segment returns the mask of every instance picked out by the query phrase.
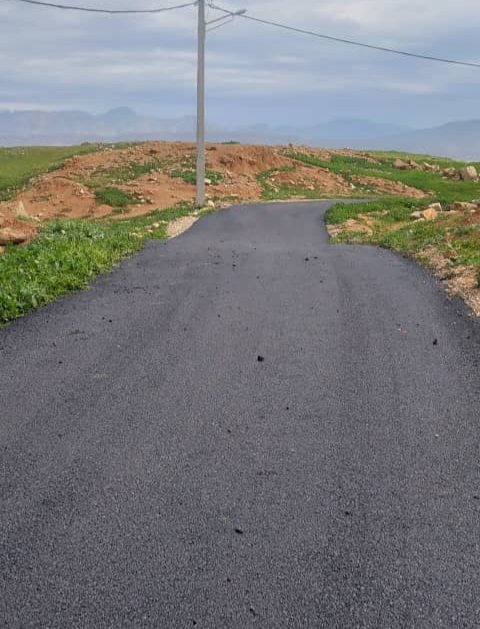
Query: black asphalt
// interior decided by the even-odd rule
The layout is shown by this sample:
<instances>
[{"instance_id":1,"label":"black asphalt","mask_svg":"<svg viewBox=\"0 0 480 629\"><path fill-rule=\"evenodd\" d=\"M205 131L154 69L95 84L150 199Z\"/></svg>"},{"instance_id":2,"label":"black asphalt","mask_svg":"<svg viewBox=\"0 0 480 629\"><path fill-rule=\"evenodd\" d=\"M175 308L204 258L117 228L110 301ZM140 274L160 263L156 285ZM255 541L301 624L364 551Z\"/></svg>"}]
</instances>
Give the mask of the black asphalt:
<instances>
[{"instance_id":1,"label":"black asphalt","mask_svg":"<svg viewBox=\"0 0 480 629\"><path fill-rule=\"evenodd\" d=\"M68 297L0 330L0 626L10 629L126 629L134 628L275 629L451 629L480 628L480 327L458 302L449 302L442 288L426 272L395 254L373 248L329 245L322 219L327 203L294 203L238 207L203 218L187 233L167 243L155 242L83 293Z\"/></svg>"}]
</instances>

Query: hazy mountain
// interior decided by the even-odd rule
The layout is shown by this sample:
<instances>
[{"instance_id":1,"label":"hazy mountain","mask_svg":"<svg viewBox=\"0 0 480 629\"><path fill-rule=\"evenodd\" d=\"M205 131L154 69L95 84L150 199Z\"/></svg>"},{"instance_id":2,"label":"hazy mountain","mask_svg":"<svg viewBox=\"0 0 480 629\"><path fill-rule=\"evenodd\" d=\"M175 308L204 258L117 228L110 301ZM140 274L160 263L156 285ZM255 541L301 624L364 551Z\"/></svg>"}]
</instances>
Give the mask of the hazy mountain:
<instances>
[{"instance_id":1,"label":"hazy mountain","mask_svg":"<svg viewBox=\"0 0 480 629\"><path fill-rule=\"evenodd\" d=\"M355 119L336 119L331 121L308 126L281 126L275 127L265 124L232 127L208 125L207 136L210 141L225 141L232 140L265 144L298 143L330 147L348 147L362 149L389 149L449 156L467 159L480 159L480 120L465 122L454 122L438 127L427 129L414 129L394 124L377 123L369 120ZM113 142L117 141L158 139L162 140L193 140L195 136L195 118L190 116L174 119L163 119L141 115L126 107L120 107L99 115L95 115L80 111L41 112L37 111L0 111L0 146L52 144L76 144L89 141Z\"/></svg>"},{"instance_id":2,"label":"hazy mountain","mask_svg":"<svg viewBox=\"0 0 480 629\"><path fill-rule=\"evenodd\" d=\"M388 149L444 156L468 160L480 160L480 119L462 122L453 122L437 127L424 129L386 136L369 142L369 147L373 149ZM365 142L361 143L365 146Z\"/></svg>"},{"instance_id":3,"label":"hazy mountain","mask_svg":"<svg viewBox=\"0 0 480 629\"><path fill-rule=\"evenodd\" d=\"M88 141L112 141L124 139L139 139L154 138L162 136L174 137L177 133L191 136L195 128L195 118L191 117L169 120L163 120L152 117L143 116L126 107L119 107L98 116L80 111L64 111L52 112L24 111L0 112L0 144L37 144L41 143L54 144L61 142L76 143Z\"/></svg>"},{"instance_id":4,"label":"hazy mountain","mask_svg":"<svg viewBox=\"0 0 480 629\"><path fill-rule=\"evenodd\" d=\"M375 123L369 120L340 118L331 121L301 128L290 127L289 131L306 138L315 138L327 140L332 139L337 142L342 141L363 140L383 137L410 131L413 129L402 125ZM285 127L280 127L283 132L288 129Z\"/></svg>"}]
</instances>

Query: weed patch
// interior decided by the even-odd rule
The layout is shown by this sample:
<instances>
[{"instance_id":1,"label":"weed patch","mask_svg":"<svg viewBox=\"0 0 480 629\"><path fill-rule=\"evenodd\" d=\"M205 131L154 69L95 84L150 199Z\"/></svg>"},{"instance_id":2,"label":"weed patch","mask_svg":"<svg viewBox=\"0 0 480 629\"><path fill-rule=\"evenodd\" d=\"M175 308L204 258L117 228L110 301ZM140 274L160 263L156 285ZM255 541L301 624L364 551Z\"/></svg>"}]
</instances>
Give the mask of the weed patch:
<instances>
[{"instance_id":1,"label":"weed patch","mask_svg":"<svg viewBox=\"0 0 480 629\"><path fill-rule=\"evenodd\" d=\"M171 171L170 170L169 175L174 178L181 178L186 184L196 185L196 171L193 169L175 169ZM206 170L205 178L209 180L212 185L217 185L223 181L224 177L223 173L216 171Z\"/></svg>"},{"instance_id":2,"label":"weed patch","mask_svg":"<svg viewBox=\"0 0 480 629\"><path fill-rule=\"evenodd\" d=\"M95 197L98 203L104 204L116 208L125 208L132 204L135 204L139 202L139 198L137 195L133 195L113 186L97 189L95 191Z\"/></svg>"}]
</instances>

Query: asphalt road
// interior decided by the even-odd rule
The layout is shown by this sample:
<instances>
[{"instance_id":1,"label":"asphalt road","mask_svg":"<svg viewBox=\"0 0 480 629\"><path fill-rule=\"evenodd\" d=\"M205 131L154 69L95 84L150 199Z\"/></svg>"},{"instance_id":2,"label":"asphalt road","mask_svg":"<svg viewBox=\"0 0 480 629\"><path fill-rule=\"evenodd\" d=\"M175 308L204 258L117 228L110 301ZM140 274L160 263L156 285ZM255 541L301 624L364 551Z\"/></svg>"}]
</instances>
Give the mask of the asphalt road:
<instances>
[{"instance_id":1,"label":"asphalt road","mask_svg":"<svg viewBox=\"0 0 480 629\"><path fill-rule=\"evenodd\" d=\"M477 629L480 625L480 327L458 302L448 302L440 286L412 262L373 247L329 246L321 218L328 203L294 203L241 207L205 217L187 233L169 243L155 242L82 294L69 296L0 331L0 626L10 629L250 628L291 629Z\"/></svg>"}]
</instances>

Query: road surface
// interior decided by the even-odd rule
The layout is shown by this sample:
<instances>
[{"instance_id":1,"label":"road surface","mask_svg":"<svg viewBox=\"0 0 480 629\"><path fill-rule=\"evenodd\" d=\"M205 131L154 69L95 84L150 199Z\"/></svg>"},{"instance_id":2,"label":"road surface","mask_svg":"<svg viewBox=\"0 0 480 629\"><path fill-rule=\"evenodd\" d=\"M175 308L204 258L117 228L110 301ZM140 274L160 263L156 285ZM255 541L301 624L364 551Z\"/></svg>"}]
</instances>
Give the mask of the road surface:
<instances>
[{"instance_id":1,"label":"road surface","mask_svg":"<svg viewBox=\"0 0 480 629\"><path fill-rule=\"evenodd\" d=\"M322 218L328 203L293 203L240 207L205 217L177 240L153 243L86 291L50 305L0 331L0 467L1 473L0 626L10 629L245 629L258 627L272 629L477 629L480 625L480 327L424 270L394 254L370 247L329 246Z\"/></svg>"}]
</instances>

